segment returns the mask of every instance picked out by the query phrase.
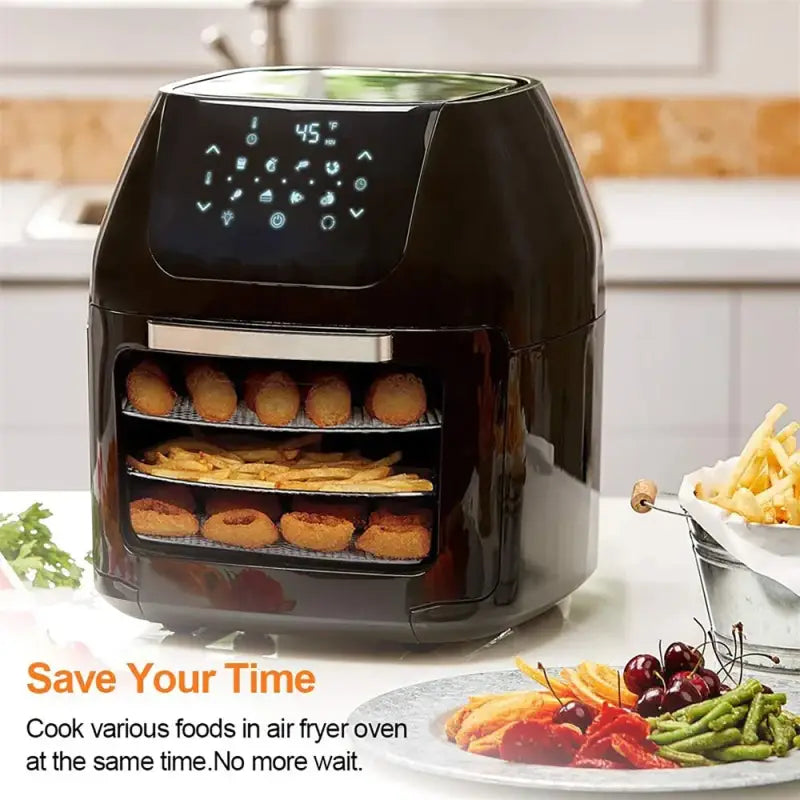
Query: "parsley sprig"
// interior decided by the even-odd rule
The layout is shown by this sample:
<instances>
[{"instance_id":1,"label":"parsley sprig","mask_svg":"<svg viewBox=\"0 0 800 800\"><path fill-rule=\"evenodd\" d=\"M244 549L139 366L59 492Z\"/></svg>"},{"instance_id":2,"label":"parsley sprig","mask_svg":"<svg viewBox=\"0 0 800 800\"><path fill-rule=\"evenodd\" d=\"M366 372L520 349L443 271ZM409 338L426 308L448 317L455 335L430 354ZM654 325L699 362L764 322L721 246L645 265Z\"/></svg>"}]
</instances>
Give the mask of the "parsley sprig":
<instances>
[{"instance_id":1,"label":"parsley sprig","mask_svg":"<svg viewBox=\"0 0 800 800\"><path fill-rule=\"evenodd\" d=\"M51 512L43 508L40 503L36 503L18 514L0 514L0 552L21 580L28 582L34 587L43 588L65 587L74 588L79 587L83 570L68 553L60 549L53 543L51 531L43 521L51 516Z\"/></svg>"}]
</instances>

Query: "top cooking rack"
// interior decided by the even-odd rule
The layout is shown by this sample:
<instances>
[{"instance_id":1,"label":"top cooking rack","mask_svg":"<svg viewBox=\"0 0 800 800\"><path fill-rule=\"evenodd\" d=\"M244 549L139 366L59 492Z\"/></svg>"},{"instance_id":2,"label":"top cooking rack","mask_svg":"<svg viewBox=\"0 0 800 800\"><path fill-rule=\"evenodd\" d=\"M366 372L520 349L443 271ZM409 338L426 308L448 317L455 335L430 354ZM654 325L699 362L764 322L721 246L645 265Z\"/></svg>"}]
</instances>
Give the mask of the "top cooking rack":
<instances>
[{"instance_id":1,"label":"top cooking rack","mask_svg":"<svg viewBox=\"0 0 800 800\"><path fill-rule=\"evenodd\" d=\"M384 423L370 416L361 408L353 408L352 418L347 422L340 425L323 428L312 422L302 409L293 421L283 426L271 426L263 424L254 413L241 401L234 414L228 421L220 422L204 420L195 410L189 398L181 397L168 415L162 416L148 415L137 410L124 398L121 412L128 416L151 420L168 420L220 428L253 429L261 431L286 431L305 432L338 431L366 433L433 430L442 427L442 413L437 410L429 410L415 423L403 426L395 426Z\"/></svg>"}]
</instances>

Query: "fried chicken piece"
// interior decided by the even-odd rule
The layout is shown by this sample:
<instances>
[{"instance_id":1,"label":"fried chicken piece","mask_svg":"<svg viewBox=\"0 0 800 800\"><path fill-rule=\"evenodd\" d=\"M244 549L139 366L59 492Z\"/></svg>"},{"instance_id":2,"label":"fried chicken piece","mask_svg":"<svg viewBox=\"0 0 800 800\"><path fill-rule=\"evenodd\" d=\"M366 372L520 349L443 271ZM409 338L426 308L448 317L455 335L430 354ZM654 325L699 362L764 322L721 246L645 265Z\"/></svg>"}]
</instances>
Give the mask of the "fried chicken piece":
<instances>
[{"instance_id":1,"label":"fried chicken piece","mask_svg":"<svg viewBox=\"0 0 800 800\"><path fill-rule=\"evenodd\" d=\"M135 409L143 414L161 416L169 415L174 406L178 395L172 388L164 371L152 361L144 360L130 371L126 379L126 391L128 400Z\"/></svg>"},{"instance_id":2,"label":"fried chicken piece","mask_svg":"<svg viewBox=\"0 0 800 800\"><path fill-rule=\"evenodd\" d=\"M284 514L281 518L280 523L281 533L286 541L300 548L317 551L328 552L339 552L345 550L349 545L355 528L352 523L339 517L312 513L295 511Z\"/></svg>"},{"instance_id":3,"label":"fried chicken piece","mask_svg":"<svg viewBox=\"0 0 800 800\"><path fill-rule=\"evenodd\" d=\"M330 427L346 423L352 416L352 405L350 388L342 378L337 376L326 376L314 382L308 391L305 401L305 413L313 423L321 427Z\"/></svg>"},{"instance_id":4,"label":"fried chicken piece","mask_svg":"<svg viewBox=\"0 0 800 800\"><path fill-rule=\"evenodd\" d=\"M394 373L376 379L369 388L366 399L366 409L371 416L387 424L397 426L408 425L418 421L427 409L427 399L424 384L417 376L411 373Z\"/></svg>"},{"instance_id":5,"label":"fried chicken piece","mask_svg":"<svg viewBox=\"0 0 800 800\"><path fill-rule=\"evenodd\" d=\"M202 526L202 533L204 537L222 543L247 548L259 548L271 545L278 541L279 533L274 523L265 513L254 509L246 508L238 508L219 512L207 517Z\"/></svg>"},{"instance_id":6,"label":"fried chicken piece","mask_svg":"<svg viewBox=\"0 0 800 800\"><path fill-rule=\"evenodd\" d=\"M258 492L226 491L216 491L205 501L205 511L208 516L231 510L252 509L265 514L273 521L278 521L283 511L281 500L274 495Z\"/></svg>"},{"instance_id":7,"label":"fried chicken piece","mask_svg":"<svg viewBox=\"0 0 800 800\"><path fill-rule=\"evenodd\" d=\"M367 518L367 506L366 502L352 501L341 502L334 500L321 500L304 497L294 497L292 501L292 510L297 511L336 517L349 521L357 529L363 527Z\"/></svg>"},{"instance_id":8,"label":"fried chicken piece","mask_svg":"<svg viewBox=\"0 0 800 800\"><path fill-rule=\"evenodd\" d=\"M287 425L294 420L300 410L300 392L294 380L284 372L274 372L263 376L254 383L251 389L253 409L261 422L266 425L280 427Z\"/></svg>"},{"instance_id":9,"label":"fried chicken piece","mask_svg":"<svg viewBox=\"0 0 800 800\"><path fill-rule=\"evenodd\" d=\"M195 409L200 416L207 421L220 422L228 421L236 411L238 401L234 385L225 373L206 363L198 363L189 367L186 372L186 384Z\"/></svg>"},{"instance_id":10,"label":"fried chicken piece","mask_svg":"<svg viewBox=\"0 0 800 800\"><path fill-rule=\"evenodd\" d=\"M199 530L199 523L197 517L185 508L154 498L146 497L131 502L129 506L131 525L136 534L159 536L178 537L196 535Z\"/></svg>"},{"instance_id":11,"label":"fried chicken piece","mask_svg":"<svg viewBox=\"0 0 800 800\"><path fill-rule=\"evenodd\" d=\"M356 548L378 557L404 559L421 559L429 554L431 545L431 531L421 525L410 525L403 527L387 527L372 524L364 532L356 541Z\"/></svg>"}]
</instances>

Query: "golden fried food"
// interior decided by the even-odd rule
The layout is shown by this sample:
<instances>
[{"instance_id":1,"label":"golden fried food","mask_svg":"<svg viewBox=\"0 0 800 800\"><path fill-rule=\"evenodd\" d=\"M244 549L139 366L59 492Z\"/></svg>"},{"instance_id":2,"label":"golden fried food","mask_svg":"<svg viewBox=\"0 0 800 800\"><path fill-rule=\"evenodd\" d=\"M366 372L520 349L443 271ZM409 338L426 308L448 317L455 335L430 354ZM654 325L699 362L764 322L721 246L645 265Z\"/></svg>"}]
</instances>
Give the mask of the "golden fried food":
<instances>
[{"instance_id":1,"label":"golden fried food","mask_svg":"<svg viewBox=\"0 0 800 800\"><path fill-rule=\"evenodd\" d=\"M304 497L293 497L292 506L293 511L337 517L349 521L357 529L363 527L367 518L367 504L363 502L353 501L338 502L334 500L321 500Z\"/></svg>"},{"instance_id":2,"label":"golden fried food","mask_svg":"<svg viewBox=\"0 0 800 800\"><path fill-rule=\"evenodd\" d=\"M217 512L207 517L203 523L201 531L204 537L217 542L247 548L258 548L268 546L278 541L279 535L277 528L270 518L263 512L248 508L240 508Z\"/></svg>"},{"instance_id":3,"label":"golden fried food","mask_svg":"<svg viewBox=\"0 0 800 800\"><path fill-rule=\"evenodd\" d=\"M140 363L129 372L126 381L126 389L128 401L139 412L150 415L164 416L169 414L174 407L177 395L171 386L165 373L158 365L151 361L145 360Z\"/></svg>"},{"instance_id":4,"label":"golden fried food","mask_svg":"<svg viewBox=\"0 0 800 800\"><path fill-rule=\"evenodd\" d=\"M207 421L222 422L228 421L236 411L238 401L234 385L225 373L208 364L198 363L189 367L186 372L186 385L192 400L195 409L200 416Z\"/></svg>"},{"instance_id":5,"label":"golden fried food","mask_svg":"<svg viewBox=\"0 0 800 800\"><path fill-rule=\"evenodd\" d=\"M366 400L366 409L370 415L387 424L396 426L407 425L418 421L427 409L427 399L424 384L416 375L409 373L394 373L376 379L369 388Z\"/></svg>"},{"instance_id":6,"label":"golden fried food","mask_svg":"<svg viewBox=\"0 0 800 800\"><path fill-rule=\"evenodd\" d=\"M337 376L328 376L317 380L309 389L305 401L305 412L309 419L315 424L321 427L330 427L343 424L350 420L352 413L352 405L350 388L342 378Z\"/></svg>"},{"instance_id":7,"label":"golden fried food","mask_svg":"<svg viewBox=\"0 0 800 800\"><path fill-rule=\"evenodd\" d=\"M399 507L393 506L381 506L369 515L369 524L390 528L401 528L415 525L430 529L432 525L432 510L425 508L416 508L410 507L401 511Z\"/></svg>"},{"instance_id":8,"label":"golden fried food","mask_svg":"<svg viewBox=\"0 0 800 800\"><path fill-rule=\"evenodd\" d=\"M130 503L129 509L132 528L136 534L173 537L197 535L199 529L199 523L197 517L185 508L157 499L148 497L136 500Z\"/></svg>"},{"instance_id":9,"label":"golden fried food","mask_svg":"<svg viewBox=\"0 0 800 800\"><path fill-rule=\"evenodd\" d=\"M195 512L197 504L194 496L191 490L186 486L174 484L161 484L150 481L151 485L141 491L138 495L143 498L149 498L159 500L184 509L192 513Z\"/></svg>"},{"instance_id":10,"label":"golden fried food","mask_svg":"<svg viewBox=\"0 0 800 800\"><path fill-rule=\"evenodd\" d=\"M387 527L379 525L370 525L356 541L356 548L378 557L404 559L421 559L428 555L431 545L431 534L430 530L420 525L408 525L404 527Z\"/></svg>"},{"instance_id":11,"label":"golden fried food","mask_svg":"<svg viewBox=\"0 0 800 800\"><path fill-rule=\"evenodd\" d=\"M265 513L272 521L277 521L281 516L283 509L280 499L274 495L257 492L235 491L216 492L205 501L205 511L208 516L232 510L250 509Z\"/></svg>"},{"instance_id":12,"label":"golden fried food","mask_svg":"<svg viewBox=\"0 0 800 800\"><path fill-rule=\"evenodd\" d=\"M300 391L292 378L283 372L274 372L261 378L257 385L253 399L253 409L261 422L266 425L275 426L285 426L292 422L298 414L300 407Z\"/></svg>"},{"instance_id":13,"label":"golden fried food","mask_svg":"<svg viewBox=\"0 0 800 800\"><path fill-rule=\"evenodd\" d=\"M337 552L345 550L349 545L355 529L353 523L336 516L295 511L284 514L281 518L280 523L281 534L286 541L298 547L305 549L324 552Z\"/></svg>"},{"instance_id":14,"label":"golden fried food","mask_svg":"<svg viewBox=\"0 0 800 800\"><path fill-rule=\"evenodd\" d=\"M473 710L462 720L455 737L455 743L464 749L468 748L471 742L485 737L511 722L533 718L540 714L543 707L547 707L547 712L551 717L554 709L551 704L544 699L544 694L537 692L513 693L485 702ZM557 709L557 702L553 701Z\"/></svg>"}]
</instances>

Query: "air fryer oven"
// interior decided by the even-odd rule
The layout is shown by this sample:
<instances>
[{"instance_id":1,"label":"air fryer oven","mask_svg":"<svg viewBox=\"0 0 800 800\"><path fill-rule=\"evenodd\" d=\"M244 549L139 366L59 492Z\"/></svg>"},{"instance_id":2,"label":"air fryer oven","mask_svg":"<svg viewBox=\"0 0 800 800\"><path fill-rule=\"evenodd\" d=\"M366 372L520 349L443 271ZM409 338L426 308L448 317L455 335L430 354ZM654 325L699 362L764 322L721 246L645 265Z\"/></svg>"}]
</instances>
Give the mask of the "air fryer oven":
<instances>
[{"instance_id":1,"label":"air fryer oven","mask_svg":"<svg viewBox=\"0 0 800 800\"><path fill-rule=\"evenodd\" d=\"M149 112L118 183L96 247L89 313L95 583L107 600L122 611L180 630L202 627L271 632L337 631L408 642L442 642L490 636L550 608L580 585L595 568L603 315L601 250L597 225L574 158L541 83L520 77L320 68L242 70L207 76L163 88ZM427 489L396 492L321 491L326 503L361 503L365 509L426 509L430 517L430 548L422 558L379 558L352 546L335 553L298 548L284 540L257 549L223 544L202 536L142 535L132 529L130 503L167 484L190 489L202 521L204 504L217 493L264 492L283 511L318 491L216 482L162 470L147 474L133 466L160 443L187 439L289 450L300 436L313 439L316 459L356 451L373 460L402 452L402 470L425 478ZM352 389L353 415L346 423L320 429L302 410L289 424L265 425L242 400L243 381L255 369L294 375L301 387L310 374L336 372ZM375 419L364 400L372 380L390 372L418 375L428 392L426 412L411 424L393 425ZM241 402L232 418L216 423L198 415L181 376L198 359L231 377ZM143 360L157 363L179 395L170 413L153 416L131 405L125 384L131 369Z\"/></svg>"}]
</instances>

